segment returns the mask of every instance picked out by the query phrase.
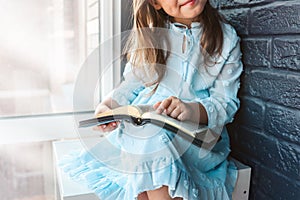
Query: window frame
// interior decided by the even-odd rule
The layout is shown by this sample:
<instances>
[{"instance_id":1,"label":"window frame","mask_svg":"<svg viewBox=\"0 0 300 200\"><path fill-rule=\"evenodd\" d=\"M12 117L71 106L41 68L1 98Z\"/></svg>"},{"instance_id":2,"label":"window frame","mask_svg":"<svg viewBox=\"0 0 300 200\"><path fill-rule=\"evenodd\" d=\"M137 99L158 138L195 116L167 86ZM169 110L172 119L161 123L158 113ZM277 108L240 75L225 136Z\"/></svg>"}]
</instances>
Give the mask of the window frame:
<instances>
[{"instance_id":1,"label":"window frame","mask_svg":"<svg viewBox=\"0 0 300 200\"><path fill-rule=\"evenodd\" d=\"M74 112L68 112L66 113L52 113L40 115L16 116L0 117L0 144L11 144L29 142L51 141L61 139L70 139L79 137L76 130L77 125L74 119ZM100 44L106 40L110 39L115 35L121 35L121 1L117 0L107 1L103 0L99 0L99 13L100 19L110 19L108 20L99 20L100 38ZM104 90L110 90L120 82L121 76L121 62L115 62L113 68L110 72L109 80L113 80L115 81ZM113 40L112 47L110 54L113 58L115 52L121 51L121 41ZM80 115L82 116L89 115L94 111L78 112L76 115ZM101 73L101 68L98 72Z\"/></svg>"}]
</instances>

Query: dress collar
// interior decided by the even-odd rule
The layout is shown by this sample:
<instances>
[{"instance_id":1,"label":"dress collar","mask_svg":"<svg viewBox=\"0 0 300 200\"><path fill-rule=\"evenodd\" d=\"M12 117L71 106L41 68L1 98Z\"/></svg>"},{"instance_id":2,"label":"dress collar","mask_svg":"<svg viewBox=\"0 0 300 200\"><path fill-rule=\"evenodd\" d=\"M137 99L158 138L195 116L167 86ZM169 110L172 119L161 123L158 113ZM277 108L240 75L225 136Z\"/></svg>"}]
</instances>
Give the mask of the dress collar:
<instances>
[{"instance_id":1,"label":"dress collar","mask_svg":"<svg viewBox=\"0 0 300 200\"><path fill-rule=\"evenodd\" d=\"M203 25L199 22L192 22L191 25L190 29L187 25L181 23L175 22L168 22L168 28L174 30L174 31L185 32L189 30L196 31L196 30L200 30L202 26Z\"/></svg>"}]
</instances>

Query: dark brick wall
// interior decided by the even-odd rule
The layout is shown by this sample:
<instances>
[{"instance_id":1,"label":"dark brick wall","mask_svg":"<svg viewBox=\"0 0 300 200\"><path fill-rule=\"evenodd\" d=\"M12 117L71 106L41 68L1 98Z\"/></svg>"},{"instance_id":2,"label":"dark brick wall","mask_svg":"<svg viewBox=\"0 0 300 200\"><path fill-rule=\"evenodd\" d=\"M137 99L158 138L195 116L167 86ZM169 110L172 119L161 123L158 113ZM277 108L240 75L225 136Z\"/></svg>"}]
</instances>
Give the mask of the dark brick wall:
<instances>
[{"instance_id":1,"label":"dark brick wall","mask_svg":"<svg viewBox=\"0 0 300 200\"><path fill-rule=\"evenodd\" d=\"M252 167L252 176L250 194L250 200L282 199L291 200L300 199L300 0L276 0L222 0L214 1L219 10L236 29L242 40L244 71L241 81L242 87L239 95L241 99L241 107L234 122L229 125L232 147L232 155Z\"/></svg>"}]
</instances>

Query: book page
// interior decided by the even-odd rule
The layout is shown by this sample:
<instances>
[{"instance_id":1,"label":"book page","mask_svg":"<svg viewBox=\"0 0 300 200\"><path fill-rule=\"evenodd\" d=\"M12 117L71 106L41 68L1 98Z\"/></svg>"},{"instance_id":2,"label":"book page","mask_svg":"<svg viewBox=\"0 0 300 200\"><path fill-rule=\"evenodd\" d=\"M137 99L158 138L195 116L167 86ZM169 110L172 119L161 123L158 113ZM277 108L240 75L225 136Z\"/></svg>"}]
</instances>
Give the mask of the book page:
<instances>
[{"instance_id":1,"label":"book page","mask_svg":"<svg viewBox=\"0 0 300 200\"><path fill-rule=\"evenodd\" d=\"M141 117L142 112L139 107L128 105L130 106L124 106L116 108L115 109L104 112L97 115L96 114L96 118L98 118L106 116L122 115L126 115L136 117Z\"/></svg>"}]
</instances>

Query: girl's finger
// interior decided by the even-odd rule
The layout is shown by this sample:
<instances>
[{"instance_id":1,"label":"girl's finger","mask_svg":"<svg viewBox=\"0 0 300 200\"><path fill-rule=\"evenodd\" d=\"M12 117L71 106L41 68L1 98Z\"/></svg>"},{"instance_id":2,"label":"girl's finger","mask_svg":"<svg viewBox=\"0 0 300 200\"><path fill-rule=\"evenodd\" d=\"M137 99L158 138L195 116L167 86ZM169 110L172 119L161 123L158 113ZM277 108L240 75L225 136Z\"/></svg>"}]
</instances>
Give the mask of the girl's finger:
<instances>
[{"instance_id":1,"label":"girl's finger","mask_svg":"<svg viewBox=\"0 0 300 200\"><path fill-rule=\"evenodd\" d=\"M99 131L103 132L104 130L104 128L100 125L101 126L97 126L93 127L94 132L95 131Z\"/></svg>"},{"instance_id":2,"label":"girl's finger","mask_svg":"<svg viewBox=\"0 0 300 200\"><path fill-rule=\"evenodd\" d=\"M159 114L162 114L160 113L164 112L164 110L168 108L172 101L172 99L170 98L166 98L168 99L163 100L157 109L156 109Z\"/></svg>"},{"instance_id":3,"label":"girl's finger","mask_svg":"<svg viewBox=\"0 0 300 200\"><path fill-rule=\"evenodd\" d=\"M153 108L156 110L159 106L161 103L161 101L158 102L153 105Z\"/></svg>"},{"instance_id":4,"label":"girl's finger","mask_svg":"<svg viewBox=\"0 0 300 200\"><path fill-rule=\"evenodd\" d=\"M185 121L186 119L185 113L181 112L177 117L177 120L181 121Z\"/></svg>"},{"instance_id":5,"label":"girl's finger","mask_svg":"<svg viewBox=\"0 0 300 200\"><path fill-rule=\"evenodd\" d=\"M179 118L178 117L181 113L182 112L180 108L178 107L177 107L168 115L175 119Z\"/></svg>"},{"instance_id":6,"label":"girl's finger","mask_svg":"<svg viewBox=\"0 0 300 200\"><path fill-rule=\"evenodd\" d=\"M168 115L170 115L173 111L179 107L178 103L173 101L174 100L172 100L169 106L166 108L165 113Z\"/></svg>"}]
</instances>

